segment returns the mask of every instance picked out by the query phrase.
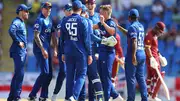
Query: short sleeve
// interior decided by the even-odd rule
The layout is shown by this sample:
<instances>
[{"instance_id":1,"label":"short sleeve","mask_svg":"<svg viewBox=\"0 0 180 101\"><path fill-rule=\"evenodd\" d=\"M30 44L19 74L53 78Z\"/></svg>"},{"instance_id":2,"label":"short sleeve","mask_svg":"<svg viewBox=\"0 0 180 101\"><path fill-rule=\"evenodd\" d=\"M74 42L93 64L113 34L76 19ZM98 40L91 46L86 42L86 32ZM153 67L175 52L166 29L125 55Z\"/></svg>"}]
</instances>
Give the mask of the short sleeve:
<instances>
[{"instance_id":1,"label":"short sleeve","mask_svg":"<svg viewBox=\"0 0 180 101\"><path fill-rule=\"evenodd\" d=\"M34 31L36 31L41 32L42 28L42 19L37 19L34 25Z\"/></svg>"},{"instance_id":2,"label":"short sleeve","mask_svg":"<svg viewBox=\"0 0 180 101\"><path fill-rule=\"evenodd\" d=\"M148 33L145 37L144 44L145 42L145 47L151 47L152 39Z\"/></svg>"},{"instance_id":3,"label":"short sleeve","mask_svg":"<svg viewBox=\"0 0 180 101\"><path fill-rule=\"evenodd\" d=\"M60 31L62 20L60 20L56 27L58 32Z\"/></svg>"},{"instance_id":4,"label":"short sleeve","mask_svg":"<svg viewBox=\"0 0 180 101\"><path fill-rule=\"evenodd\" d=\"M115 22L111 20L109 23L109 26L112 27L116 28L116 26Z\"/></svg>"},{"instance_id":5,"label":"short sleeve","mask_svg":"<svg viewBox=\"0 0 180 101\"><path fill-rule=\"evenodd\" d=\"M102 26L101 22L98 22L97 24L99 28L102 28Z\"/></svg>"},{"instance_id":6,"label":"short sleeve","mask_svg":"<svg viewBox=\"0 0 180 101\"><path fill-rule=\"evenodd\" d=\"M128 33L131 39L136 38L137 38L137 33L136 29L132 26L131 25L128 31Z\"/></svg>"}]
</instances>

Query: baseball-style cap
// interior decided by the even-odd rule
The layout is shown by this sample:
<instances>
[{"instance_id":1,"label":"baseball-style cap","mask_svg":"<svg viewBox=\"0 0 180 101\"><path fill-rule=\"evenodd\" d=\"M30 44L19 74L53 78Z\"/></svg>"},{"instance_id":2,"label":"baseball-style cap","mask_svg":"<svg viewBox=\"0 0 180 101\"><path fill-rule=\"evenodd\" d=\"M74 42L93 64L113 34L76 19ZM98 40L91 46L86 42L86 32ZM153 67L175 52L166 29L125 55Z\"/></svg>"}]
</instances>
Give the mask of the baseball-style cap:
<instances>
[{"instance_id":1,"label":"baseball-style cap","mask_svg":"<svg viewBox=\"0 0 180 101\"><path fill-rule=\"evenodd\" d=\"M78 0L76 0L72 3L72 7L82 8L82 2Z\"/></svg>"},{"instance_id":2,"label":"baseball-style cap","mask_svg":"<svg viewBox=\"0 0 180 101\"><path fill-rule=\"evenodd\" d=\"M87 3L94 4L96 3L96 0L88 0Z\"/></svg>"},{"instance_id":3,"label":"baseball-style cap","mask_svg":"<svg viewBox=\"0 0 180 101\"><path fill-rule=\"evenodd\" d=\"M160 21L156 23L156 28L157 26L160 30L162 34L163 33L165 29L165 24L162 22Z\"/></svg>"},{"instance_id":4,"label":"baseball-style cap","mask_svg":"<svg viewBox=\"0 0 180 101\"><path fill-rule=\"evenodd\" d=\"M19 12L25 10L23 11L27 11L31 10L32 7L28 7L24 4L20 4L20 6L19 4L16 10L16 13L19 14Z\"/></svg>"},{"instance_id":5,"label":"baseball-style cap","mask_svg":"<svg viewBox=\"0 0 180 101\"><path fill-rule=\"evenodd\" d=\"M71 11L72 9L72 4L67 4L64 6L64 10Z\"/></svg>"},{"instance_id":6,"label":"baseball-style cap","mask_svg":"<svg viewBox=\"0 0 180 101\"><path fill-rule=\"evenodd\" d=\"M139 17L139 13L137 9L131 9L129 12L128 16L133 17L131 16L135 17Z\"/></svg>"},{"instance_id":7,"label":"baseball-style cap","mask_svg":"<svg viewBox=\"0 0 180 101\"><path fill-rule=\"evenodd\" d=\"M82 5L82 12L86 12L88 10L86 6L84 5Z\"/></svg>"},{"instance_id":8,"label":"baseball-style cap","mask_svg":"<svg viewBox=\"0 0 180 101\"><path fill-rule=\"evenodd\" d=\"M42 3L41 7L44 8L52 8L52 4L49 2L44 2L46 3Z\"/></svg>"}]
</instances>

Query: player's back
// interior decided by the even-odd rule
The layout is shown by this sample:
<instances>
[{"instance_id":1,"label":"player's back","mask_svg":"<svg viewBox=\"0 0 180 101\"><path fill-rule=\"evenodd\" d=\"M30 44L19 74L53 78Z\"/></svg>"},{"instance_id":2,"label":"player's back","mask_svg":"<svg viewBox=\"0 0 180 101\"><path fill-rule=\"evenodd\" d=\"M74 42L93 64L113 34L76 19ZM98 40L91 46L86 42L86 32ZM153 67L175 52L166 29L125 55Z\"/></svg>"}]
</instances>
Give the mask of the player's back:
<instances>
[{"instance_id":1,"label":"player's back","mask_svg":"<svg viewBox=\"0 0 180 101\"><path fill-rule=\"evenodd\" d=\"M77 14L72 14L72 15L66 18L62 21L61 29L61 33L62 39L64 42L62 43L63 45L63 49L65 50L63 50L66 55L73 55L77 56L77 54L87 54L87 51L85 47L86 47L85 44L85 40L86 40L85 38L87 34L88 27L86 26L88 25L86 19Z\"/></svg>"},{"instance_id":2,"label":"player's back","mask_svg":"<svg viewBox=\"0 0 180 101\"><path fill-rule=\"evenodd\" d=\"M144 28L142 24L137 21L135 22L133 22L131 26L128 28L128 32L127 36L128 40L126 41L128 41L128 45L127 54L129 57L132 57L132 38L136 38L137 40L137 53L136 51L137 60L144 59L145 59L144 44L144 36L145 38Z\"/></svg>"}]
</instances>

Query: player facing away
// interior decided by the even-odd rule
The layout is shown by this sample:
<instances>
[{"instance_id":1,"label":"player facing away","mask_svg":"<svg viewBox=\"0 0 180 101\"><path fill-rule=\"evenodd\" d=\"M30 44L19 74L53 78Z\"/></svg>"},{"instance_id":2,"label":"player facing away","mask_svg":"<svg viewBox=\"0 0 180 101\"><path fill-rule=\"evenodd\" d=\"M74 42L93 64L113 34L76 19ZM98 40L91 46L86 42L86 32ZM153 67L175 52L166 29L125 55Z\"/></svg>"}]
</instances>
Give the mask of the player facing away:
<instances>
[{"instance_id":1,"label":"player facing away","mask_svg":"<svg viewBox=\"0 0 180 101\"><path fill-rule=\"evenodd\" d=\"M62 61L64 61L66 65L66 74L67 72L66 79L66 94L65 99L70 101L74 101L78 99L79 95L84 84L87 70L87 62L89 66L92 62L92 55L90 35L88 32L88 24L85 18L84 18L80 16L82 9L82 2L77 0L72 3L73 14L62 21L61 28L61 37L62 57Z\"/></svg>"},{"instance_id":2,"label":"player facing away","mask_svg":"<svg viewBox=\"0 0 180 101\"><path fill-rule=\"evenodd\" d=\"M117 33L116 36L117 44L113 47L115 47L115 59L113 63L112 72L112 80L113 86L115 86L115 82L117 73L118 73L120 65L124 70L124 61L125 59L123 55L123 51L121 45L120 35Z\"/></svg>"},{"instance_id":3,"label":"player facing away","mask_svg":"<svg viewBox=\"0 0 180 101\"><path fill-rule=\"evenodd\" d=\"M148 100L151 101L161 101L161 99L157 98L157 94L159 90L161 83L161 82L158 76L154 66L158 66L157 67L159 70L163 78L165 73L166 72L161 72L161 66L159 65L165 66L167 65L167 61L163 59L165 59L165 58L161 56L160 52L158 50L158 37L162 35L164 31L165 27L165 24L162 22L157 22L154 28L148 32L145 38L145 42L144 40L145 46L146 57L147 71L147 79L148 95L149 93ZM163 65L163 61L166 61L165 65L164 63ZM160 60L160 59L162 59L161 63Z\"/></svg>"},{"instance_id":4,"label":"player facing away","mask_svg":"<svg viewBox=\"0 0 180 101\"><path fill-rule=\"evenodd\" d=\"M41 93L40 96L39 101L46 101L48 97L48 87L52 78L52 72L51 61L50 46L51 38L54 46L54 52L53 52L56 57L57 53L56 50L57 50L55 46L57 45L56 41L56 37L54 33L53 35L54 29L52 26L52 21L49 16L50 15L52 6L51 3L47 2L46 2L42 4L41 12L36 21L34 25L34 37L33 48L33 52L36 58L38 63L40 64L40 68L41 72L37 79L36 80L32 90L29 95L29 101L35 101L37 92L41 89Z\"/></svg>"},{"instance_id":5,"label":"player facing away","mask_svg":"<svg viewBox=\"0 0 180 101\"><path fill-rule=\"evenodd\" d=\"M113 99L113 100L118 101L123 101L123 99L116 91L113 85L112 84L111 78L112 76L112 68L113 62L115 58L115 53L114 46L110 47L111 46L106 46L102 44L101 43L98 50L99 50L98 68L98 70L103 87L104 95L104 97L105 101L109 101L110 96L110 92ZM116 32L116 25L112 19L111 20L112 7L109 5L101 5L100 8L100 22L98 24L94 25L93 24L93 29L100 29L102 33L100 34L104 37L106 37L115 36Z\"/></svg>"},{"instance_id":6,"label":"player facing away","mask_svg":"<svg viewBox=\"0 0 180 101\"><path fill-rule=\"evenodd\" d=\"M141 98L142 98L141 101L147 101L147 89L145 80L144 75L145 60L146 58L144 48L144 36L145 36L144 32L144 28L142 24L140 24L138 20L139 14L137 9L131 9L129 12L129 18L128 18L131 24L128 30L124 30L123 33L125 33L127 36L127 44L128 44L126 57L125 60L125 71L127 86L128 93L128 97L127 101L133 101L135 100L136 86L136 79L138 83L140 88ZM118 27L121 31L122 27L119 26Z\"/></svg>"},{"instance_id":7,"label":"player facing away","mask_svg":"<svg viewBox=\"0 0 180 101\"><path fill-rule=\"evenodd\" d=\"M28 19L29 11L32 8L27 6L23 4L19 4L16 10L17 15L18 15L12 22L9 29L9 34L11 37L13 41L11 46L10 49L10 57L13 58L14 64L14 75L11 82L9 97L8 97L7 101L19 101L21 92L22 90L22 85L24 74L24 68L26 57L27 51L27 34L26 27L24 21Z\"/></svg>"},{"instance_id":8,"label":"player facing away","mask_svg":"<svg viewBox=\"0 0 180 101\"><path fill-rule=\"evenodd\" d=\"M57 95L59 92L62 86L64 80L66 76L66 66L64 62L63 63L61 56L62 58L62 55L60 43L61 41L60 42L61 38L60 40L61 36L60 38L61 31L60 33L61 23L63 20L64 19L69 16L73 13L72 10L72 5L70 4L66 4L64 7L64 11L65 17L62 18L57 26L58 35L59 39L58 44L58 52L59 66L59 71L56 81L56 83L52 98L51 97L51 101L56 101L57 97Z\"/></svg>"}]
</instances>

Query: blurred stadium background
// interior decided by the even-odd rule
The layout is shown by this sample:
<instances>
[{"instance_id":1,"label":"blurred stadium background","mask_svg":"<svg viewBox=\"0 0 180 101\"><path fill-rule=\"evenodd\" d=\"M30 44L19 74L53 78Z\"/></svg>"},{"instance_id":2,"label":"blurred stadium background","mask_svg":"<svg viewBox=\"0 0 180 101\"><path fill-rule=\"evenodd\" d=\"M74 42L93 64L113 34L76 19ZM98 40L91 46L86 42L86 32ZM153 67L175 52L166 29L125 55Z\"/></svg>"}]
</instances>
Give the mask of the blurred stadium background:
<instances>
[{"instance_id":1,"label":"blurred stadium background","mask_svg":"<svg viewBox=\"0 0 180 101\"><path fill-rule=\"evenodd\" d=\"M180 77L179 79L180 73L180 5L180 0L96 0L97 6L97 12L100 4L111 4L113 8L113 17L117 18L122 26L126 28L129 26L128 17L128 11L132 8L137 8L140 13L140 22L145 26L146 32L154 26L157 21L163 21L166 25L166 30L165 35L159 38L159 49L161 53L165 56L168 61L168 65L166 67L162 68L166 73L165 81L169 89L171 96L171 101L180 101ZM53 5L51 16L56 26L58 20L64 16L63 11L63 6L74 0L0 0L0 98L7 98L8 95L10 82L13 74L13 64L12 59L9 58L9 48L12 41L8 33L8 29L10 24L12 20L16 15L15 11L18 4L23 3L28 5L32 5L32 9L30 13L30 19L26 22L26 26L28 31L28 54L27 61L25 67L25 71L26 71L24 79L22 97L26 99L38 75L39 71L38 65L32 51L33 45L32 46L33 38L33 25L34 21L38 15L40 8L41 3L46 1L50 1ZM120 69L116 87L121 94L126 98L126 84L124 76L124 70ZM50 93L49 97L51 97L53 88L55 84L55 80L58 70L58 61L54 57L53 62L54 79L52 80L50 88ZM126 53L126 37L120 32L117 33L121 35L121 42L123 49L125 55ZM64 85L63 88L59 94L59 98L63 98L65 90ZM159 95L164 101L166 101L162 88ZM138 89L137 94L139 97ZM136 100L139 101L141 100Z\"/></svg>"}]
</instances>

